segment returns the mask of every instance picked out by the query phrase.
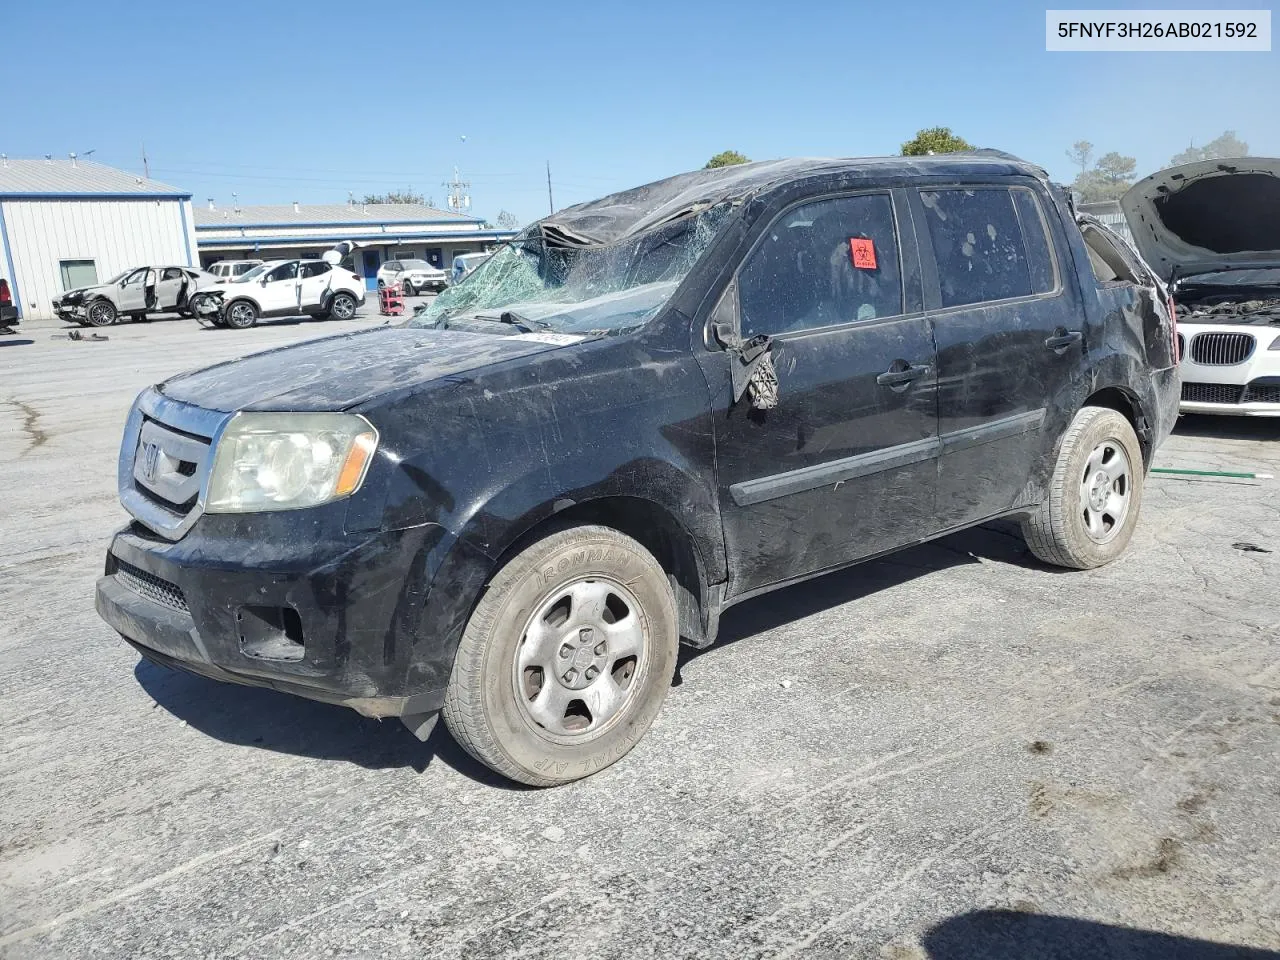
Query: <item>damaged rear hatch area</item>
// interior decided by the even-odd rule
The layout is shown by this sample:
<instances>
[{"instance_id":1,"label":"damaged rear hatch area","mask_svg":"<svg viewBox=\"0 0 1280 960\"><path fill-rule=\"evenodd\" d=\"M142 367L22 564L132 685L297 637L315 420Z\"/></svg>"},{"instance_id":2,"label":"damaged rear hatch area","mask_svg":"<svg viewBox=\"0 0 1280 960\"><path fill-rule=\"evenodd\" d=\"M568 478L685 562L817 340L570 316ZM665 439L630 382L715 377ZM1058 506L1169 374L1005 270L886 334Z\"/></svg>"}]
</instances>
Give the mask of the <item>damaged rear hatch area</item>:
<instances>
[{"instance_id":1,"label":"damaged rear hatch area","mask_svg":"<svg viewBox=\"0 0 1280 960\"><path fill-rule=\"evenodd\" d=\"M1176 305L1183 359L1182 412L1280 416L1280 159L1251 157L1202 161L1161 170L1134 185L1120 200L1140 254L1169 286Z\"/></svg>"}]
</instances>

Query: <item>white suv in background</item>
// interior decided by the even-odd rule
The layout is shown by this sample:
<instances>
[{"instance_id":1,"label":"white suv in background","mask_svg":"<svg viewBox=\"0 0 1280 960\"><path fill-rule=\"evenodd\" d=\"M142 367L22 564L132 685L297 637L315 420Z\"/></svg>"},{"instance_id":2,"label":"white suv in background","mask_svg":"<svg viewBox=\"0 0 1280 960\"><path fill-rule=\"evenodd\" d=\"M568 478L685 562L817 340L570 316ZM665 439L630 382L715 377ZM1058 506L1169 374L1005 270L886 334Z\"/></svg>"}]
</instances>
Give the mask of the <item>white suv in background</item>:
<instances>
[{"instance_id":1,"label":"white suv in background","mask_svg":"<svg viewBox=\"0 0 1280 960\"><path fill-rule=\"evenodd\" d=\"M207 272L221 280L230 280L240 277L262 263L263 261L256 259L234 261L230 260L219 261L211 265Z\"/></svg>"},{"instance_id":2,"label":"white suv in background","mask_svg":"<svg viewBox=\"0 0 1280 960\"><path fill-rule=\"evenodd\" d=\"M413 295L424 289L442 290L447 286L448 278L446 272L421 259L388 260L377 271L377 284L379 289L397 284L403 284L405 295Z\"/></svg>"},{"instance_id":3,"label":"white suv in background","mask_svg":"<svg viewBox=\"0 0 1280 960\"><path fill-rule=\"evenodd\" d=\"M349 270L325 260L301 260L268 261L237 278L200 291L192 300L191 308L197 319L221 326L242 329L254 326L260 318L307 315L323 319L351 319L365 298L364 280Z\"/></svg>"}]
</instances>

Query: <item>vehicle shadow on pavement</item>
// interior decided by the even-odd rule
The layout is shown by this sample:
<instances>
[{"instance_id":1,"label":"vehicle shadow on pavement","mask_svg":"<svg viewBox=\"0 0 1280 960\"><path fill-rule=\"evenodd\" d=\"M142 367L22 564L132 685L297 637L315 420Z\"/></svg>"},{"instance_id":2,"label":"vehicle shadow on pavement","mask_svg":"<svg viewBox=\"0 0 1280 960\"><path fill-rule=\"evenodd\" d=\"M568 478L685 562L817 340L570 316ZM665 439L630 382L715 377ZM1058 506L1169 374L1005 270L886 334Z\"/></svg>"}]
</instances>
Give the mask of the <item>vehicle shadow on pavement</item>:
<instances>
[{"instance_id":1,"label":"vehicle shadow on pavement","mask_svg":"<svg viewBox=\"0 0 1280 960\"><path fill-rule=\"evenodd\" d=\"M222 742L314 759L344 761L369 769L411 768L420 773L438 761L483 784L508 789L524 789L494 774L459 747L440 722L425 743L413 736L397 718L380 720L364 717L345 707L318 702L268 689L229 684L163 667L141 658L133 672L142 689L162 708L192 728Z\"/></svg>"},{"instance_id":2,"label":"vehicle shadow on pavement","mask_svg":"<svg viewBox=\"0 0 1280 960\"><path fill-rule=\"evenodd\" d=\"M1181 436L1241 440L1280 440L1280 418L1264 417L1242 417L1184 414L1177 419L1174 433Z\"/></svg>"},{"instance_id":3,"label":"vehicle shadow on pavement","mask_svg":"<svg viewBox=\"0 0 1280 960\"><path fill-rule=\"evenodd\" d=\"M1071 918L1007 910L981 910L950 918L928 930L919 940L929 960L1143 960L1280 960L1280 953L1266 949L1250 948Z\"/></svg>"},{"instance_id":4,"label":"vehicle shadow on pavement","mask_svg":"<svg viewBox=\"0 0 1280 960\"><path fill-rule=\"evenodd\" d=\"M960 565L993 562L1035 567L1046 572L1062 573L1069 572L1042 564L1031 554L1022 538L1017 521L998 520L874 560L840 570L745 601L724 612L715 644L701 649L682 646L673 685L680 686L682 667L702 654L830 608L854 601L921 576Z\"/></svg>"},{"instance_id":5,"label":"vehicle shadow on pavement","mask_svg":"<svg viewBox=\"0 0 1280 960\"><path fill-rule=\"evenodd\" d=\"M0 347L9 347L27 345L32 345L35 341L31 339L18 339L14 340L0 340Z\"/></svg>"}]
</instances>

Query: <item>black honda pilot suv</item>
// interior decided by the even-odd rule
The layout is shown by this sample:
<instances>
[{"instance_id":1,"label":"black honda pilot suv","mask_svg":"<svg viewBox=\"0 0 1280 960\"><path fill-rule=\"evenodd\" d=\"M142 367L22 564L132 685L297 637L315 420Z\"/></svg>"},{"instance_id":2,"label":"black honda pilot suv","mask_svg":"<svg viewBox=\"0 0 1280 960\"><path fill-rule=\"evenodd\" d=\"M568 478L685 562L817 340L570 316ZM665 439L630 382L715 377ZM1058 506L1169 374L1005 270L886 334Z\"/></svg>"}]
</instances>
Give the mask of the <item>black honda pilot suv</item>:
<instances>
[{"instance_id":1,"label":"black honda pilot suv","mask_svg":"<svg viewBox=\"0 0 1280 960\"><path fill-rule=\"evenodd\" d=\"M424 738L439 715L469 753L511 779L546 786L585 777L624 756L656 718L674 671L679 643L712 644L724 609L749 597L998 517L1019 518L1032 553L1049 564L1081 569L1108 563L1126 548L1138 519L1147 467L1175 420L1179 391L1174 323L1159 280L1098 281L1091 251L1064 193L1038 168L996 152L916 158L772 161L685 174L564 210L532 225L406 323L297 344L172 378L140 394L128 419L119 464L119 492L134 521L113 538L96 594L99 614L148 659L217 679L273 688L403 721Z\"/></svg>"}]
</instances>

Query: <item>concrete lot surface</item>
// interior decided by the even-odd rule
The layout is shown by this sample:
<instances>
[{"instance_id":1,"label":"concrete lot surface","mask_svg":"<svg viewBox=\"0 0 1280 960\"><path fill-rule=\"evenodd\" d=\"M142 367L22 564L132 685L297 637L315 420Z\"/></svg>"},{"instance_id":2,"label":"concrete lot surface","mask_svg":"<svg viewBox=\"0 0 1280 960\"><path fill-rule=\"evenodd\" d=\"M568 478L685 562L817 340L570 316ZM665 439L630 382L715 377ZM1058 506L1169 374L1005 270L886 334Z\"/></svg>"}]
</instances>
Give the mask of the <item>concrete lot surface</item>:
<instances>
[{"instance_id":1,"label":"concrete lot surface","mask_svg":"<svg viewBox=\"0 0 1280 960\"><path fill-rule=\"evenodd\" d=\"M204 330L187 320L110 328L105 344L55 340L43 326L0 340L0 838L0 956L16 958L638 957L671 958L1267 957L1280 948L1280 519L1276 484L1150 478L1137 539L1120 563L1089 573L1060 573L1032 562L1010 523L990 526L741 605L726 615L719 645L686 658L655 727L624 762L586 781L550 792L513 789L467 759L440 727L424 745L399 725L271 692L228 686L145 664L94 615L93 588L111 531L125 520L115 496L115 456L128 404L139 389L175 371L274 345L382 322L369 316L347 323L271 323L244 332ZM1158 456L1159 465L1280 471L1280 421L1187 420Z\"/></svg>"}]
</instances>

